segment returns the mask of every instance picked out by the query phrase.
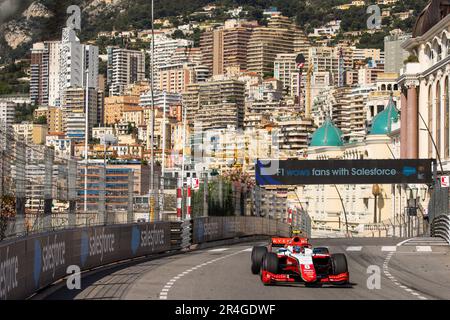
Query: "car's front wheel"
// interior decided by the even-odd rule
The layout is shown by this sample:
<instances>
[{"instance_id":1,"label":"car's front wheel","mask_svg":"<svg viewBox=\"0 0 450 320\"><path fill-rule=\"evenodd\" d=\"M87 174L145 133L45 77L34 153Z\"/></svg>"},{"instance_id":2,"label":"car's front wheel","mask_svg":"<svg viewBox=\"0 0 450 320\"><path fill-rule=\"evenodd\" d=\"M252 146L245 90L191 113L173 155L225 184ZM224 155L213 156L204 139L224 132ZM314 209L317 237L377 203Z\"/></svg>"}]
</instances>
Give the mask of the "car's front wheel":
<instances>
[{"instance_id":1,"label":"car's front wheel","mask_svg":"<svg viewBox=\"0 0 450 320\"><path fill-rule=\"evenodd\" d=\"M278 274L279 270L279 263L277 254L273 253L270 252L265 255L263 261L263 270L274 274Z\"/></svg>"},{"instance_id":2,"label":"car's front wheel","mask_svg":"<svg viewBox=\"0 0 450 320\"><path fill-rule=\"evenodd\" d=\"M255 246L257 247L253 247L251 258L252 262L251 268L252 274L259 274L262 262L264 257L268 251L266 247L260 246Z\"/></svg>"},{"instance_id":3,"label":"car's front wheel","mask_svg":"<svg viewBox=\"0 0 450 320\"><path fill-rule=\"evenodd\" d=\"M333 275L337 275L348 272L348 266L347 259L345 255L346 254L339 253L337 254L333 254L330 259L331 261L331 270ZM337 283L340 284L347 284L348 282L349 281L344 281L341 283Z\"/></svg>"}]
</instances>

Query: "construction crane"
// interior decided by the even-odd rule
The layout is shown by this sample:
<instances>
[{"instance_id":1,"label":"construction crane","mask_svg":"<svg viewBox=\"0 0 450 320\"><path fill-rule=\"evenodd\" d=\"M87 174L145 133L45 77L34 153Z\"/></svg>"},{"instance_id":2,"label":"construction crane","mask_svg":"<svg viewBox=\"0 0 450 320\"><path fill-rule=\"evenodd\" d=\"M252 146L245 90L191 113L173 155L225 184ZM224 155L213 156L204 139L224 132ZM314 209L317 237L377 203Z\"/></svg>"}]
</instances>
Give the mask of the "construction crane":
<instances>
[{"instance_id":1,"label":"construction crane","mask_svg":"<svg viewBox=\"0 0 450 320\"><path fill-rule=\"evenodd\" d=\"M338 79L338 87L343 87L344 85L345 66L344 55L343 48L340 48L339 51L339 67L338 74L339 72Z\"/></svg>"},{"instance_id":2,"label":"construction crane","mask_svg":"<svg viewBox=\"0 0 450 320\"><path fill-rule=\"evenodd\" d=\"M314 64L310 61L306 76L306 100L305 117L306 119L310 119L311 117L311 81L312 73L314 69Z\"/></svg>"},{"instance_id":3,"label":"construction crane","mask_svg":"<svg viewBox=\"0 0 450 320\"><path fill-rule=\"evenodd\" d=\"M314 66L314 65L310 60L308 69L306 75L306 93L305 110L304 115L306 119L311 119L311 78ZM301 88L302 84L302 72L306 62L305 58L303 54L299 54L296 59L296 61L298 72L298 85L299 107L299 112L301 108L302 92Z\"/></svg>"}]
</instances>

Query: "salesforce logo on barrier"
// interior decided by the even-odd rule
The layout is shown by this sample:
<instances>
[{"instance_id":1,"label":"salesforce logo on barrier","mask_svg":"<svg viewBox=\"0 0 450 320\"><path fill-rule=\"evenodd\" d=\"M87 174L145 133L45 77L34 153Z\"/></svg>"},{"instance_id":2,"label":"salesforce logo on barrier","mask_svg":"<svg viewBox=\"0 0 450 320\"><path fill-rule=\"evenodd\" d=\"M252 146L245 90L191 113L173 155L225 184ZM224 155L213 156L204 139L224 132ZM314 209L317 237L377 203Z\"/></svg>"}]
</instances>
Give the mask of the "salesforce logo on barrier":
<instances>
[{"instance_id":1,"label":"salesforce logo on barrier","mask_svg":"<svg viewBox=\"0 0 450 320\"><path fill-rule=\"evenodd\" d=\"M136 254L138 247L139 249L140 241L140 232L138 227L137 226L133 226L132 230L131 239L131 249L133 254Z\"/></svg>"},{"instance_id":2,"label":"salesforce logo on barrier","mask_svg":"<svg viewBox=\"0 0 450 320\"><path fill-rule=\"evenodd\" d=\"M149 230L149 225L147 225L145 230L141 230L136 226L132 227L131 243L131 247L133 254L137 254L136 253L139 247L151 247L153 252L157 246L161 246L165 244L165 234L164 229L157 229L157 225L153 225L153 228Z\"/></svg>"},{"instance_id":3,"label":"salesforce logo on barrier","mask_svg":"<svg viewBox=\"0 0 450 320\"><path fill-rule=\"evenodd\" d=\"M7 299L10 292L19 286L18 282L19 262L18 257L14 255L10 257L9 254L9 245L6 249L6 253L5 257L2 257L0 249L0 300Z\"/></svg>"},{"instance_id":4,"label":"salesforce logo on barrier","mask_svg":"<svg viewBox=\"0 0 450 320\"><path fill-rule=\"evenodd\" d=\"M40 240L35 240L34 245L34 271L33 273L35 282L35 286L38 287L41 274L50 271L52 272L52 277L54 277L56 272L57 268L65 264L65 241L57 242L57 235L55 235L53 243L50 243L50 239L47 237L47 244L42 246Z\"/></svg>"},{"instance_id":5,"label":"salesforce logo on barrier","mask_svg":"<svg viewBox=\"0 0 450 320\"><path fill-rule=\"evenodd\" d=\"M85 231L82 232L81 243L81 265L84 266L87 260L89 253L89 236L87 232Z\"/></svg>"},{"instance_id":6,"label":"salesforce logo on barrier","mask_svg":"<svg viewBox=\"0 0 450 320\"><path fill-rule=\"evenodd\" d=\"M40 278L40 276L42 269L42 252L41 245L39 240L35 240L34 245L34 274L35 286L38 287Z\"/></svg>"},{"instance_id":7,"label":"salesforce logo on barrier","mask_svg":"<svg viewBox=\"0 0 450 320\"><path fill-rule=\"evenodd\" d=\"M94 233L92 236L86 231L82 231L81 244L81 262L82 266L84 266L88 257L99 256L101 262L103 261L104 255L114 252L115 238L114 233L105 233L105 228L100 229L94 229Z\"/></svg>"}]
</instances>

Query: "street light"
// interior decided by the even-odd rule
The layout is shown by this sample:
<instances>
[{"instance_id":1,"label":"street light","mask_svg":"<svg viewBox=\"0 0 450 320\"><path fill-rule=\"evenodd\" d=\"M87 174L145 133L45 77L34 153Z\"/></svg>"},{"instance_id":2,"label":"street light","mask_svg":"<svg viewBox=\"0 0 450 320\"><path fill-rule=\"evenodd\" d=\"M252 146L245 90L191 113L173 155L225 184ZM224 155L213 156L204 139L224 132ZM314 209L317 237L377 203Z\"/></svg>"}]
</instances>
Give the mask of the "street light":
<instances>
[{"instance_id":1,"label":"street light","mask_svg":"<svg viewBox=\"0 0 450 320\"><path fill-rule=\"evenodd\" d=\"M408 187L409 191L409 195L407 211L408 217L408 237L410 237L412 232L411 227L411 216L417 216L418 200L418 188L415 186L411 187Z\"/></svg>"},{"instance_id":2,"label":"street light","mask_svg":"<svg viewBox=\"0 0 450 320\"><path fill-rule=\"evenodd\" d=\"M381 190L379 185L378 184L374 184L372 188L372 193L374 196L374 223L377 223L377 199L381 194ZM381 221L381 216L380 219ZM381 222L380 220L379 222Z\"/></svg>"}]
</instances>

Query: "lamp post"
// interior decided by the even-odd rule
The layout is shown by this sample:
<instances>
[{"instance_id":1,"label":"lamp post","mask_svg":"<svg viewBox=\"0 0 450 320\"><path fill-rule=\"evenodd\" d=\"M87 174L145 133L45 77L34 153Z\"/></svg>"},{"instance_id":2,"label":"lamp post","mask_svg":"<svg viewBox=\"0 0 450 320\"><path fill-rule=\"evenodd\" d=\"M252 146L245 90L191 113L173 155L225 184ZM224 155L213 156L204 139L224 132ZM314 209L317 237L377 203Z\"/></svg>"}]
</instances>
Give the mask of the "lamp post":
<instances>
[{"instance_id":1,"label":"lamp post","mask_svg":"<svg viewBox=\"0 0 450 320\"><path fill-rule=\"evenodd\" d=\"M374 223L377 223L377 202L378 198L381 194L380 186L378 184L374 184L372 188L372 193L374 196ZM382 222L380 221L378 221L378 222Z\"/></svg>"},{"instance_id":2,"label":"lamp post","mask_svg":"<svg viewBox=\"0 0 450 320\"><path fill-rule=\"evenodd\" d=\"M418 198L418 188L415 186L409 188L409 195L407 211L408 215L408 237L411 237L412 232L411 225L411 216L417 216Z\"/></svg>"},{"instance_id":3,"label":"lamp post","mask_svg":"<svg viewBox=\"0 0 450 320\"><path fill-rule=\"evenodd\" d=\"M88 158L89 146L89 113L89 68L87 68L85 73L86 77L85 100L85 165L84 188L84 213L87 213L87 201L88 175L88 162L89 162Z\"/></svg>"},{"instance_id":4,"label":"lamp post","mask_svg":"<svg viewBox=\"0 0 450 320\"><path fill-rule=\"evenodd\" d=\"M154 1L152 0L151 5L151 21L152 39L151 48L150 75L151 104L151 112L150 147L150 176L149 205L150 209L149 216L149 221L153 222L155 218L154 215L155 197L155 193L154 176L155 175L154 164L155 158L154 151L155 117L154 90L154 53L155 49L154 18Z\"/></svg>"}]
</instances>

